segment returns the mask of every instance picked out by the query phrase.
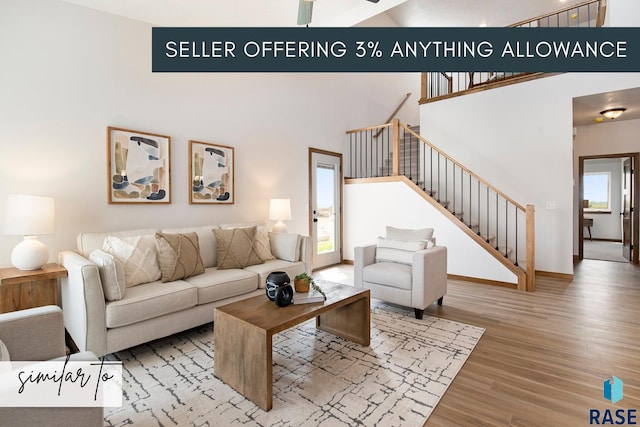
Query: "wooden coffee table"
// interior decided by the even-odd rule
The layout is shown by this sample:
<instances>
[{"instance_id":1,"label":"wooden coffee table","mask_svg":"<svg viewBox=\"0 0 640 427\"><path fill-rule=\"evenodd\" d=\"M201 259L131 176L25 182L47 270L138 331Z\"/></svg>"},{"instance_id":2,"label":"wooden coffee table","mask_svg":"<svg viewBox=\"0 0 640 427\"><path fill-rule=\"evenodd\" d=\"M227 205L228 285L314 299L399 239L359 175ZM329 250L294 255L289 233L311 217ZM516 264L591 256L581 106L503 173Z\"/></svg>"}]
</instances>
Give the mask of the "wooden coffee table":
<instances>
[{"instance_id":1,"label":"wooden coffee table","mask_svg":"<svg viewBox=\"0 0 640 427\"><path fill-rule=\"evenodd\" d=\"M253 297L216 308L214 315L214 375L229 385L264 410L269 411L272 407L272 336L301 323L315 317L317 328L366 346L370 346L370 291L344 285L322 286L328 298L324 303L317 303L294 305L279 307L264 295Z\"/></svg>"}]
</instances>

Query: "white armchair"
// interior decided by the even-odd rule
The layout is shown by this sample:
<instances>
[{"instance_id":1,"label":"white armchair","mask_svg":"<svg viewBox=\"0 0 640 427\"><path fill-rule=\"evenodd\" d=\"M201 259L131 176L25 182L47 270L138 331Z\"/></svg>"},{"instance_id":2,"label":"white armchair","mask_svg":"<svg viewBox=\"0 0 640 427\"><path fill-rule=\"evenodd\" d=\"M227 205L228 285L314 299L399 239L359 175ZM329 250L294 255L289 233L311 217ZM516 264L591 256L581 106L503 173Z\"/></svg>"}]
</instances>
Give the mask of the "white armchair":
<instances>
[{"instance_id":1,"label":"white armchair","mask_svg":"<svg viewBox=\"0 0 640 427\"><path fill-rule=\"evenodd\" d=\"M44 306L35 308L0 314L0 340L6 347L11 360L18 361L29 361L64 360L66 352L65 343L65 336L62 311L58 306ZM18 408L0 407L0 426L29 426L66 427L71 426L96 427L104 425L102 407L22 407ZM72 355L72 360L98 360L93 353L85 352Z\"/></svg>"},{"instance_id":2,"label":"white armchair","mask_svg":"<svg viewBox=\"0 0 640 427\"><path fill-rule=\"evenodd\" d=\"M442 245L421 249L432 244L433 229L413 230L402 230L387 226L387 238L379 238L377 244L355 248L354 261L354 279L355 287L369 289L373 298L408 307L414 308L416 319L422 319L425 308L437 300L440 306L443 302L443 298L447 291L447 248Z\"/></svg>"}]
</instances>

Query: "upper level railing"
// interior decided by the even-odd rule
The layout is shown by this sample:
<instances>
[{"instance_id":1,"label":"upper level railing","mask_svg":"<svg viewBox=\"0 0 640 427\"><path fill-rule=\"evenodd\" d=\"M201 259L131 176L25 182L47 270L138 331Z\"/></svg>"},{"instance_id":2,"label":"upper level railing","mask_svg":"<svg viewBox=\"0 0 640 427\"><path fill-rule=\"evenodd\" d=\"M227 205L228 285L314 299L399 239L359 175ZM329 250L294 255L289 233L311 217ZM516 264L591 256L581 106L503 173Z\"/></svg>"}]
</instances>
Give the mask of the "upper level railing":
<instances>
[{"instance_id":1,"label":"upper level railing","mask_svg":"<svg viewBox=\"0 0 640 427\"><path fill-rule=\"evenodd\" d=\"M423 103L458 95L464 92L481 90L486 88L495 87L537 77L544 73L487 71L483 72L428 72L422 73L420 103ZM517 28L558 28L562 27L581 28L603 27L607 0L589 0L582 3L547 14L513 24L508 27Z\"/></svg>"}]
</instances>

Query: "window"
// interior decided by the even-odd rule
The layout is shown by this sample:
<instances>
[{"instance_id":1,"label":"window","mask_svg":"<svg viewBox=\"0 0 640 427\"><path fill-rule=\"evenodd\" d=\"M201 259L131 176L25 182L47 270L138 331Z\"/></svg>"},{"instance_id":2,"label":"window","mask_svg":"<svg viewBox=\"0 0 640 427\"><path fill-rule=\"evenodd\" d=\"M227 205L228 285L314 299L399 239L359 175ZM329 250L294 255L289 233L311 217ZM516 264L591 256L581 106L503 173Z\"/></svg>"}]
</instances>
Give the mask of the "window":
<instances>
[{"instance_id":1,"label":"window","mask_svg":"<svg viewBox=\"0 0 640 427\"><path fill-rule=\"evenodd\" d=\"M588 205L583 209L587 212L611 212L611 192L610 190L611 176L610 172L599 172L595 173L584 173L584 200L588 201Z\"/></svg>"}]
</instances>

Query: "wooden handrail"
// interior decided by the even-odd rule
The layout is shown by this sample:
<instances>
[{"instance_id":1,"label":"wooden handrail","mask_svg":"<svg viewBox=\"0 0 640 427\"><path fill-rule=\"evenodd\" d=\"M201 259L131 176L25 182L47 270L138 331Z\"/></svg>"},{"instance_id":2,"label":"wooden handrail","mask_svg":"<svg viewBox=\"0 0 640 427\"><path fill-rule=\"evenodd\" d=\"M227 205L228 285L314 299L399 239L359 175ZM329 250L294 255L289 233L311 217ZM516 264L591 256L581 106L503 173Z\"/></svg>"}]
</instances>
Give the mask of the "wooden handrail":
<instances>
[{"instance_id":1,"label":"wooden handrail","mask_svg":"<svg viewBox=\"0 0 640 427\"><path fill-rule=\"evenodd\" d=\"M347 134L357 133L359 132L373 130L378 129L382 129L384 128L393 126L392 122L381 125L370 126L368 127L351 130L344 132Z\"/></svg>"},{"instance_id":2,"label":"wooden handrail","mask_svg":"<svg viewBox=\"0 0 640 427\"><path fill-rule=\"evenodd\" d=\"M510 25L507 27L516 27L537 21L572 10L574 10L587 5L601 1L606 5L606 0L588 0L581 3L563 8L559 10L532 18L527 19ZM602 5L601 3L601 7L599 11L603 9Z\"/></svg>"},{"instance_id":3,"label":"wooden handrail","mask_svg":"<svg viewBox=\"0 0 640 427\"><path fill-rule=\"evenodd\" d=\"M403 99L386 121L386 122L390 122L396 115L409 98L411 95L411 93L407 93ZM382 129L380 129L375 133L374 138L378 138L378 136L382 133Z\"/></svg>"},{"instance_id":4,"label":"wooden handrail","mask_svg":"<svg viewBox=\"0 0 640 427\"><path fill-rule=\"evenodd\" d=\"M412 130L404 124L400 123L399 125L407 132L411 134L426 145L434 150L460 168L476 179L483 184L492 190L497 194L512 204L519 210L523 212L527 211L524 207L483 179L466 167L457 161L452 158L429 142L423 137Z\"/></svg>"}]
</instances>

